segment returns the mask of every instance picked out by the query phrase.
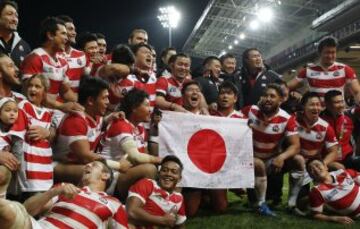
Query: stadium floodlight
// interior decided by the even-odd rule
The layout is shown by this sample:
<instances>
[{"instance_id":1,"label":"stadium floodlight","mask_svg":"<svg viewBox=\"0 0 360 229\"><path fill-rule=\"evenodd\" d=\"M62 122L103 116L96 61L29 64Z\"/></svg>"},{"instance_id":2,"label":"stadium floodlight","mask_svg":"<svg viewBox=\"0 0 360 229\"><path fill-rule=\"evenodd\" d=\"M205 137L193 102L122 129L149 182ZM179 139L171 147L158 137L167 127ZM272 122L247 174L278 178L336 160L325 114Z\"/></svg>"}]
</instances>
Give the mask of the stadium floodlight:
<instances>
[{"instance_id":1,"label":"stadium floodlight","mask_svg":"<svg viewBox=\"0 0 360 229\"><path fill-rule=\"evenodd\" d=\"M228 47L229 50L233 49L233 47L234 46L230 45Z\"/></svg>"},{"instance_id":2,"label":"stadium floodlight","mask_svg":"<svg viewBox=\"0 0 360 229\"><path fill-rule=\"evenodd\" d=\"M234 40L234 44L237 45L238 44L238 40Z\"/></svg>"},{"instance_id":3,"label":"stadium floodlight","mask_svg":"<svg viewBox=\"0 0 360 229\"><path fill-rule=\"evenodd\" d=\"M245 35L244 33L241 33L239 36L240 39L243 40L244 40L246 36Z\"/></svg>"},{"instance_id":4,"label":"stadium floodlight","mask_svg":"<svg viewBox=\"0 0 360 229\"><path fill-rule=\"evenodd\" d=\"M249 25L252 30L257 30L259 27L259 22L256 20L252 20L254 21L251 21Z\"/></svg>"},{"instance_id":5,"label":"stadium floodlight","mask_svg":"<svg viewBox=\"0 0 360 229\"><path fill-rule=\"evenodd\" d=\"M173 6L167 6L165 7L160 7L159 9L160 13L157 17L163 27L168 29L169 35L169 47L173 46L172 45L172 29L177 27L179 23L181 16L180 12Z\"/></svg>"},{"instance_id":6,"label":"stadium floodlight","mask_svg":"<svg viewBox=\"0 0 360 229\"><path fill-rule=\"evenodd\" d=\"M268 8L263 8L259 9L258 13L257 11L257 16L260 21L267 23L272 21L274 15L272 9L267 7Z\"/></svg>"}]
</instances>

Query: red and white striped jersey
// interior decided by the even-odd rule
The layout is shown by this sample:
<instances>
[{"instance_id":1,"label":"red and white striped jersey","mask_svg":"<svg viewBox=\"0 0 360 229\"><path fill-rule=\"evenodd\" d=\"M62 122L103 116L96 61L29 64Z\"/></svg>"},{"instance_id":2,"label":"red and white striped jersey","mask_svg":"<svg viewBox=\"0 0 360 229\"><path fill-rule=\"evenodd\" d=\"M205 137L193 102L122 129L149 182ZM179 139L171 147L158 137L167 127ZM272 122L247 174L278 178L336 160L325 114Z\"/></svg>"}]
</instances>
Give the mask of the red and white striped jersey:
<instances>
[{"instance_id":1,"label":"red and white striped jersey","mask_svg":"<svg viewBox=\"0 0 360 229\"><path fill-rule=\"evenodd\" d=\"M65 161L77 162L78 160L75 152L71 152L70 145L74 142L81 140L86 140L90 143L90 151L95 152L97 146L100 140L101 134L101 130L103 122L103 118L98 115L95 121L87 115L80 113L74 114L69 114L64 117L58 129L58 135L56 143L54 149L54 159L58 161Z\"/></svg>"},{"instance_id":2,"label":"red and white striped jersey","mask_svg":"<svg viewBox=\"0 0 360 229\"><path fill-rule=\"evenodd\" d=\"M109 124L105 132L102 137L101 144L101 154L105 159L120 160L126 153L122 151L121 144L126 141L126 139L130 138L134 140L137 146L138 151L144 154L147 147L147 140L145 128L142 124L135 126L126 119L117 119Z\"/></svg>"},{"instance_id":3,"label":"red and white striped jersey","mask_svg":"<svg viewBox=\"0 0 360 229\"><path fill-rule=\"evenodd\" d=\"M41 73L45 74L48 78L50 82L50 87L47 93L52 96L54 99L58 98L61 86L64 83L68 83L69 81L68 77L66 76L66 72L68 68L68 65L66 60L62 58L57 55L57 57L53 58L42 48L37 48L30 53L23 61L21 67L21 72L23 75L23 79L29 79L32 75Z\"/></svg>"},{"instance_id":4,"label":"red and white striped jersey","mask_svg":"<svg viewBox=\"0 0 360 229\"><path fill-rule=\"evenodd\" d=\"M49 141L44 139L35 141L25 137L25 141L23 143L23 152L21 156L21 169L18 174L20 184L22 191L45 191L52 187L53 183L52 149ZM42 107L38 107L32 104L28 100L24 100L18 104L18 107L23 110L26 116L28 126L39 126L49 130L53 113L49 109Z\"/></svg>"},{"instance_id":5,"label":"red and white striped jersey","mask_svg":"<svg viewBox=\"0 0 360 229\"><path fill-rule=\"evenodd\" d=\"M123 94L124 95L132 89L135 88L142 90L143 90L149 95L150 105L153 108L155 106L156 92L156 75L152 73L149 78L146 82L139 78L135 75L129 75L125 78L119 80L117 90Z\"/></svg>"},{"instance_id":6,"label":"red and white striped jersey","mask_svg":"<svg viewBox=\"0 0 360 229\"><path fill-rule=\"evenodd\" d=\"M140 180L130 187L129 192L128 198L135 197L140 199L144 205L143 209L152 215L158 216L162 216L167 213L176 211L177 215L176 225L182 225L186 220L184 201L182 194L177 192L170 193L166 191L159 187L156 181L149 179L145 178ZM143 227L147 229L154 227Z\"/></svg>"},{"instance_id":7,"label":"red and white striped jersey","mask_svg":"<svg viewBox=\"0 0 360 229\"><path fill-rule=\"evenodd\" d=\"M156 93L159 93L165 96L166 101L175 103L181 106L183 105L183 100L181 90L182 90L182 86L185 81L181 83L177 80L176 80L174 76L169 77L165 77L163 76L159 78L158 77L156 84Z\"/></svg>"},{"instance_id":8,"label":"red and white striped jersey","mask_svg":"<svg viewBox=\"0 0 360 229\"><path fill-rule=\"evenodd\" d=\"M124 207L119 200L106 194L105 192L92 192L89 187L83 187L80 193L76 195L73 199L69 199L61 195L55 198L53 206L47 214L38 221L38 224L43 228L56 229L54 228L65 229L75 228L80 229L84 228L93 229L103 229L112 228L121 229L128 228L128 223L127 214Z\"/></svg>"},{"instance_id":9,"label":"red and white striped jersey","mask_svg":"<svg viewBox=\"0 0 360 229\"><path fill-rule=\"evenodd\" d=\"M278 112L269 120L265 120L264 116L257 105L252 105L242 109L242 113L249 119L249 123L252 125L253 137L254 152L255 156L260 158L267 159L273 156L277 153L274 152L281 142L283 138L298 134L296 124L295 118L290 116L289 114L280 108Z\"/></svg>"},{"instance_id":10,"label":"red and white striped jersey","mask_svg":"<svg viewBox=\"0 0 360 229\"><path fill-rule=\"evenodd\" d=\"M84 52L73 48L70 48L70 52L69 53L63 52L58 54L66 60L69 67L66 73L69 79L69 83L72 90L77 93L81 77L85 74L90 72L89 62L87 60L86 56Z\"/></svg>"},{"instance_id":11,"label":"red and white striped jersey","mask_svg":"<svg viewBox=\"0 0 360 229\"><path fill-rule=\"evenodd\" d=\"M343 215L358 217L360 216L360 194L359 190L360 180L360 173L350 169L345 170L341 169L330 173L333 179L333 183L329 184L321 183L313 187L309 195L310 204L311 210L315 212L322 213L324 204L332 210L337 213Z\"/></svg>"},{"instance_id":12,"label":"red and white striped jersey","mask_svg":"<svg viewBox=\"0 0 360 229\"><path fill-rule=\"evenodd\" d=\"M356 79L356 73L352 68L347 65L340 63L336 62L331 66L330 66L326 72L320 65L313 64L309 64L305 69L301 70L296 78L298 81L302 81L307 80L309 87L309 91L318 93L323 101L323 97L325 93L331 90L338 90L344 93L344 87L346 83Z\"/></svg>"},{"instance_id":13,"label":"red and white striped jersey","mask_svg":"<svg viewBox=\"0 0 360 229\"><path fill-rule=\"evenodd\" d=\"M212 111L209 113L213 116L225 117L234 118L246 119L245 115L240 111L233 110L228 116L224 116L221 112L217 111Z\"/></svg>"},{"instance_id":14,"label":"red and white striped jersey","mask_svg":"<svg viewBox=\"0 0 360 229\"><path fill-rule=\"evenodd\" d=\"M301 146L300 153L306 158L310 158L317 157L321 158L321 154L324 148L327 149L338 144L336 136L334 131L332 127L324 120L320 118L310 127L307 127L303 119L303 114L299 113L296 117L294 114L300 139Z\"/></svg>"}]
</instances>

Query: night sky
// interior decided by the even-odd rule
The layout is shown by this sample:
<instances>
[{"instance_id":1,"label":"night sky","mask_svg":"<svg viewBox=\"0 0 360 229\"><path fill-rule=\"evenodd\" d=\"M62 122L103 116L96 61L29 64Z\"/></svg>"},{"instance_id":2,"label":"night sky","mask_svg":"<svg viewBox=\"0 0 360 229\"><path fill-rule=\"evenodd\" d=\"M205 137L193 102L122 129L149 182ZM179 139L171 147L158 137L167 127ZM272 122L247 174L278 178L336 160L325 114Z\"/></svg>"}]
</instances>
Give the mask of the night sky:
<instances>
[{"instance_id":1,"label":"night sky","mask_svg":"<svg viewBox=\"0 0 360 229\"><path fill-rule=\"evenodd\" d=\"M107 37L108 45L108 49L119 43L126 43L129 33L135 28L144 28L149 33L149 43L155 47L158 53L168 45L168 34L167 30L163 28L157 18L158 11L159 6L174 5L181 13L182 17L179 25L173 33L173 46L180 50L188 37L207 4L209 0L179 0L175 1L157 0L104 0L100 1L86 0L51 0L45 1L41 0L18 0L19 10L19 34L34 48L38 46L38 33L41 20L48 16L54 16L62 14L68 15L74 19L78 34L85 31L96 32L101 32Z\"/></svg>"}]
</instances>

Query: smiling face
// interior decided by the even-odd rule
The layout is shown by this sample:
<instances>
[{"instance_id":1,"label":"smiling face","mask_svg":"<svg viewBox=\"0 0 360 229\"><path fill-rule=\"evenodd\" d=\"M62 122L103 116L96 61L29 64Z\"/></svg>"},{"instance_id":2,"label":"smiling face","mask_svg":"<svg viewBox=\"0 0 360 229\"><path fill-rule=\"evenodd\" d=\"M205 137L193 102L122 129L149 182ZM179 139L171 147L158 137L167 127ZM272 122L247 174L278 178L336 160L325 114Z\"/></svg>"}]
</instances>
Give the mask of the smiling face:
<instances>
[{"instance_id":1,"label":"smiling face","mask_svg":"<svg viewBox=\"0 0 360 229\"><path fill-rule=\"evenodd\" d=\"M0 17L0 28L4 29L8 31L15 31L17 30L18 22L18 14L16 10L13 6L9 5L6 5L2 11Z\"/></svg>"},{"instance_id":2,"label":"smiling face","mask_svg":"<svg viewBox=\"0 0 360 229\"><path fill-rule=\"evenodd\" d=\"M66 22L65 25L67 32L68 38L68 42L70 42L70 44L75 44L76 42L76 36L77 34L75 26L72 22Z\"/></svg>"},{"instance_id":3,"label":"smiling face","mask_svg":"<svg viewBox=\"0 0 360 229\"><path fill-rule=\"evenodd\" d=\"M307 119L312 122L314 122L317 120L318 120L321 110L322 110L320 98L316 97L311 97L313 98L308 99L304 106L304 112L306 119Z\"/></svg>"},{"instance_id":4,"label":"smiling face","mask_svg":"<svg viewBox=\"0 0 360 229\"><path fill-rule=\"evenodd\" d=\"M159 180L159 186L163 189L169 192L173 192L176 187L177 183L180 181L181 177L181 167L176 163L172 161L166 161L161 167L159 173L159 177L158 182Z\"/></svg>"},{"instance_id":5,"label":"smiling face","mask_svg":"<svg viewBox=\"0 0 360 229\"><path fill-rule=\"evenodd\" d=\"M182 81L188 76L190 72L190 68L191 62L189 58L185 57L178 57L172 65L171 63L171 70L173 74L173 75L177 80Z\"/></svg>"},{"instance_id":6,"label":"smiling face","mask_svg":"<svg viewBox=\"0 0 360 229\"><path fill-rule=\"evenodd\" d=\"M201 91L198 85L194 84L190 84L192 85L187 86L183 96L184 107L192 109L199 108L200 108L201 95Z\"/></svg>"},{"instance_id":7,"label":"smiling face","mask_svg":"<svg viewBox=\"0 0 360 229\"><path fill-rule=\"evenodd\" d=\"M344 99L342 95L338 95L331 98L331 102L328 104L327 105L327 109L331 110L329 111L336 115L342 115L345 109L345 103Z\"/></svg>"},{"instance_id":8,"label":"smiling face","mask_svg":"<svg viewBox=\"0 0 360 229\"><path fill-rule=\"evenodd\" d=\"M282 101L282 98L275 89L271 88L268 88L264 93L264 94L261 98L261 100L259 106L260 110L266 114L270 114L275 112L279 107Z\"/></svg>"},{"instance_id":9,"label":"smiling face","mask_svg":"<svg viewBox=\"0 0 360 229\"><path fill-rule=\"evenodd\" d=\"M328 169L326 165L322 162L319 160L313 160L307 166L307 170L311 178L313 178L313 180L317 182L321 182L325 180L328 174Z\"/></svg>"},{"instance_id":10,"label":"smiling face","mask_svg":"<svg viewBox=\"0 0 360 229\"><path fill-rule=\"evenodd\" d=\"M65 47L68 41L67 31L65 26L61 24L57 24L58 29L56 31L54 35L51 35L50 41L51 39L53 43L56 50L60 51L64 51L65 49Z\"/></svg>"},{"instance_id":11,"label":"smiling face","mask_svg":"<svg viewBox=\"0 0 360 229\"><path fill-rule=\"evenodd\" d=\"M236 67L236 59L234 58L229 58L231 57L227 58L223 61L222 66L224 72L228 74L232 74L235 71Z\"/></svg>"}]
</instances>

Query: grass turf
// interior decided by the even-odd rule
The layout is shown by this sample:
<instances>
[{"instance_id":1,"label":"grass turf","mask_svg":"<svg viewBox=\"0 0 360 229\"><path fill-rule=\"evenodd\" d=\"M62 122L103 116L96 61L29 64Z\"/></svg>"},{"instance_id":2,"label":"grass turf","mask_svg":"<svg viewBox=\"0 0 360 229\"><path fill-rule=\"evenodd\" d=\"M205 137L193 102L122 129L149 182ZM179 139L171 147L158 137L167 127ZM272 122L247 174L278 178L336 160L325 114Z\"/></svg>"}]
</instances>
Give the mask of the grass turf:
<instances>
[{"instance_id":1,"label":"grass turf","mask_svg":"<svg viewBox=\"0 0 360 229\"><path fill-rule=\"evenodd\" d=\"M229 206L225 214L217 215L213 214L208 210L201 209L197 217L189 219L186 224L186 228L213 229L231 229L236 228L243 229L276 229L280 228L293 229L325 229L348 228L360 228L360 222L357 222L351 225L346 225L346 226L334 223L316 221L309 218L301 217L288 214L286 211L287 187L288 187L287 182L284 182L283 194L284 192L283 203L275 211L279 216L275 218L264 217L260 216L251 209L245 206L247 201L245 196L243 200L228 191Z\"/></svg>"}]
</instances>

